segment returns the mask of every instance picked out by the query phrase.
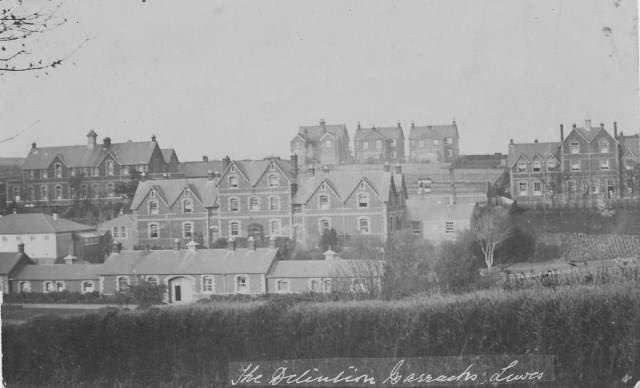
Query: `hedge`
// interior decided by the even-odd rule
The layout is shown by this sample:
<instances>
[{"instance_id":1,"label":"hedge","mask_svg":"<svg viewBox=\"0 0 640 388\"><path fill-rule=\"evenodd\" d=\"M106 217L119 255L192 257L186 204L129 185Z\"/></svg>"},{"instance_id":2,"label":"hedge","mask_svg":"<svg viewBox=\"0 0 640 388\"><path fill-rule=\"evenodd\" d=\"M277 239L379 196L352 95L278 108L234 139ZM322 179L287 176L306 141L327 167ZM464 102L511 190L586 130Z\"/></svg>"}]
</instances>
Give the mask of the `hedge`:
<instances>
[{"instance_id":1,"label":"hedge","mask_svg":"<svg viewBox=\"0 0 640 388\"><path fill-rule=\"evenodd\" d=\"M368 301L283 303L278 301L226 302L124 312L110 311L75 317L40 316L20 325L4 325L3 330L4 376L8 384L60 386L225 386L227 363L231 360L251 360L340 357L412 357L446 355L503 354L556 354L558 359L557 386L602 387L623 386L623 375L635 376L633 382L640 380L640 286L633 281L599 286L577 286L507 292L492 290L457 296L418 297L397 301Z\"/></svg>"},{"instance_id":2,"label":"hedge","mask_svg":"<svg viewBox=\"0 0 640 388\"><path fill-rule=\"evenodd\" d=\"M105 295L98 292L84 293L65 291L60 292L40 293L36 292L20 293L15 293L5 294L3 298L3 303L47 303L72 304L76 303L85 304L132 304L136 303L135 299L133 295L122 293L117 293L113 295Z\"/></svg>"}]
</instances>

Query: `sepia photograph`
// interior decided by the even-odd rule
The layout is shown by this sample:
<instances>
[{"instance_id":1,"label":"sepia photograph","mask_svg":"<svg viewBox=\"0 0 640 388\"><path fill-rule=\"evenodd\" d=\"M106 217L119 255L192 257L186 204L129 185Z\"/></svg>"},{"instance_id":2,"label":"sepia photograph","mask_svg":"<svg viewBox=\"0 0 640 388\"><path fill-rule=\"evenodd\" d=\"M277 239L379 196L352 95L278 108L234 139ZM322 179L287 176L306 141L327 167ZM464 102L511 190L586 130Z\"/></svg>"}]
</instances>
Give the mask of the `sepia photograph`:
<instances>
[{"instance_id":1,"label":"sepia photograph","mask_svg":"<svg viewBox=\"0 0 640 388\"><path fill-rule=\"evenodd\" d=\"M457 387L640 388L640 116L638 0L0 0L0 274L1 386L18 388L65 387Z\"/></svg>"}]
</instances>

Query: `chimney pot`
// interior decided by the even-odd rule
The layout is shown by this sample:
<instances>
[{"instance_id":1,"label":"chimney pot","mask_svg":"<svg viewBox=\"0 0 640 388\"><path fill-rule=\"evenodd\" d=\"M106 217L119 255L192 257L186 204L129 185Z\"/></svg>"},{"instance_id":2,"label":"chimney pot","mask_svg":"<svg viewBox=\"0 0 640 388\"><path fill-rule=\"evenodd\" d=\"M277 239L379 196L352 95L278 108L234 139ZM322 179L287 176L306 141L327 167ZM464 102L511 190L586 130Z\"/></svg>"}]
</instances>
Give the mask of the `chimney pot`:
<instances>
[{"instance_id":1,"label":"chimney pot","mask_svg":"<svg viewBox=\"0 0 640 388\"><path fill-rule=\"evenodd\" d=\"M37 146L36 142L33 142L32 145L32 149L36 149L37 147Z\"/></svg>"},{"instance_id":2,"label":"chimney pot","mask_svg":"<svg viewBox=\"0 0 640 388\"><path fill-rule=\"evenodd\" d=\"M326 124L324 119L320 119L319 124L321 125L319 126L325 127Z\"/></svg>"},{"instance_id":3,"label":"chimney pot","mask_svg":"<svg viewBox=\"0 0 640 388\"><path fill-rule=\"evenodd\" d=\"M538 144L536 143L538 143L538 139L534 139L534 143Z\"/></svg>"},{"instance_id":4,"label":"chimney pot","mask_svg":"<svg viewBox=\"0 0 640 388\"><path fill-rule=\"evenodd\" d=\"M411 123L411 128L414 128L415 127L415 123L413 120Z\"/></svg>"},{"instance_id":5,"label":"chimney pot","mask_svg":"<svg viewBox=\"0 0 640 388\"><path fill-rule=\"evenodd\" d=\"M576 123L573 123L572 126L573 129L576 129L577 126Z\"/></svg>"},{"instance_id":6,"label":"chimney pot","mask_svg":"<svg viewBox=\"0 0 640 388\"><path fill-rule=\"evenodd\" d=\"M397 127L400 128L401 128L401 124L399 120L397 123Z\"/></svg>"},{"instance_id":7,"label":"chimney pot","mask_svg":"<svg viewBox=\"0 0 640 388\"><path fill-rule=\"evenodd\" d=\"M514 139L510 139L510 144L513 145L514 143Z\"/></svg>"},{"instance_id":8,"label":"chimney pot","mask_svg":"<svg viewBox=\"0 0 640 388\"><path fill-rule=\"evenodd\" d=\"M156 142L156 138L157 139L155 134L154 133L151 137L151 141L154 142Z\"/></svg>"},{"instance_id":9,"label":"chimney pot","mask_svg":"<svg viewBox=\"0 0 640 388\"><path fill-rule=\"evenodd\" d=\"M202 157L202 161L204 162L208 162L208 157L207 155L203 155Z\"/></svg>"},{"instance_id":10,"label":"chimney pot","mask_svg":"<svg viewBox=\"0 0 640 388\"><path fill-rule=\"evenodd\" d=\"M563 124L560 124L560 137L561 143L564 139L564 128Z\"/></svg>"},{"instance_id":11,"label":"chimney pot","mask_svg":"<svg viewBox=\"0 0 640 388\"><path fill-rule=\"evenodd\" d=\"M20 254L24 254L25 252L25 244L22 242L21 241L18 245L18 251Z\"/></svg>"}]
</instances>

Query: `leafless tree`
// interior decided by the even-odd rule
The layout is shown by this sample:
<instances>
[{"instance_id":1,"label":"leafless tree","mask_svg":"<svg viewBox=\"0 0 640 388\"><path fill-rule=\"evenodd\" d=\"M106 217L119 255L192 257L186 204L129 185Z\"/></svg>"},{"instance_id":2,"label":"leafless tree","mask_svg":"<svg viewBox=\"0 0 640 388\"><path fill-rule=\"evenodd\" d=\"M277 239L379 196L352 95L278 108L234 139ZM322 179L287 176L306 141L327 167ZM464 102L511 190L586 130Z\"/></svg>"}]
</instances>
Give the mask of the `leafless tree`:
<instances>
[{"instance_id":1,"label":"leafless tree","mask_svg":"<svg viewBox=\"0 0 640 388\"><path fill-rule=\"evenodd\" d=\"M512 229L509 218L509 211L505 207L499 206L487 206L476 209L472 217L471 228L477 241L481 248L484 255L487 270L491 270L494 263L494 256L495 248L509 237Z\"/></svg>"}]
</instances>

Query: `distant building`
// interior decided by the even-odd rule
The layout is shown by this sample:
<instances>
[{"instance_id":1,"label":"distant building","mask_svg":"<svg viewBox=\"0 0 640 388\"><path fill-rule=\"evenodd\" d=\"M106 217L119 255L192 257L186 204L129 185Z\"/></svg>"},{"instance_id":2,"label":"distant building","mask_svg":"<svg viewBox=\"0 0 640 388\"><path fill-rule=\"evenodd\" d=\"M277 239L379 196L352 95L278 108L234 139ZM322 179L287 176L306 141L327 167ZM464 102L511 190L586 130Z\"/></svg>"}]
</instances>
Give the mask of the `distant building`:
<instances>
[{"instance_id":1,"label":"distant building","mask_svg":"<svg viewBox=\"0 0 640 388\"><path fill-rule=\"evenodd\" d=\"M349 136L345 124L327 125L323 119L317 126L301 126L297 134L290 142L291 155L297 155L300 165L304 168L312 166L333 165L337 165L349 162L351 159L351 153L349 145Z\"/></svg>"},{"instance_id":2,"label":"distant building","mask_svg":"<svg viewBox=\"0 0 640 388\"><path fill-rule=\"evenodd\" d=\"M50 293L66 291L71 292L85 293L100 292L100 279L98 275L101 264L86 264L71 263L67 264L46 264L26 265L20 268L10 279L12 293L24 293L28 292L41 293Z\"/></svg>"},{"instance_id":3,"label":"distant building","mask_svg":"<svg viewBox=\"0 0 640 388\"><path fill-rule=\"evenodd\" d=\"M405 161L405 138L403 130L399 122L396 127L380 127L362 128L359 123L354 138L355 161L358 163L376 163L385 162L396 163Z\"/></svg>"},{"instance_id":4,"label":"distant building","mask_svg":"<svg viewBox=\"0 0 640 388\"><path fill-rule=\"evenodd\" d=\"M122 214L112 219L105 221L97 226L97 230L103 234L109 232L114 241L120 243L124 249L133 249L138 242L138 238L137 217L133 214Z\"/></svg>"},{"instance_id":5,"label":"distant building","mask_svg":"<svg viewBox=\"0 0 640 388\"><path fill-rule=\"evenodd\" d=\"M87 145L81 145L50 147L38 147L34 142L21 168L22 176L20 181L10 181L7 186L7 202L15 201L18 205L39 206L68 206L75 200L79 199L119 201L123 198L116 193L116 185L121 182L128 182L135 170L149 177L159 177L169 173L177 167L177 157L173 151L164 155L157 142L155 136L151 136L151 141L137 142L112 143L109 137L104 138L102 144L97 143L97 134L92 129L87 135ZM168 164L164 157L168 157Z\"/></svg>"},{"instance_id":6,"label":"distant building","mask_svg":"<svg viewBox=\"0 0 640 388\"><path fill-rule=\"evenodd\" d=\"M417 126L412 122L409 137L409 161L414 162L453 162L458 158L459 152L459 136L457 124L454 120L452 124L444 125L437 125Z\"/></svg>"},{"instance_id":7,"label":"distant building","mask_svg":"<svg viewBox=\"0 0 640 388\"><path fill-rule=\"evenodd\" d=\"M0 252L0 278L2 293L10 293L11 287L10 278L25 265L34 264L34 263L24 251L24 243L19 243L17 246L17 251L13 252Z\"/></svg>"},{"instance_id":8,"label":"distant building","mask_svg":"<svg viewBox=\"0 0 640 388\"><path fill-rule=\"evenodd\" d=\"M40 213L30 213L28 214L12 214L0 217L0 252L15 252L15 246L24 242L27 256L41 263L48 262L52 263L70 253L83 258L87 256L91 257L99 254L100 240L101 236L95 232L95 228L58 217L55 213L53 216Z\"/></svg>"},{"instance_id":9,"label":"distant building","mask_svg":"<svg viewBox=\"0 0 640 388\"><path fill-rule=\"evenodd\" d=\"M163 149L161 150L166 167L166 173L173 174L171 175L178 173L180 164L176 151L172 147L167 149Z\"/></svg>"},{"instance_id":10,"label":"distant building","mask_svg":"<svg viewBox=\"0 0 640 388\"><path fill-rule=\"evenodd\" d=\"M203 156L203 161L190 161L181 163L179 169L179 174L185 178L207 178L212 175L220 176L224 168L224 162L221 160L209 160L207 156Z\"/></svg>"},{"instance_id":11,"label":"distant building","mask_svg":"<svg viewBox=\"0 0 640 388\"><path fill-rule=\"evenodd\" d=\"M475 203L454 203L443 200L418 200L412 199L407 201L407 210L411 231L415 234L435 243L455 239L459 232L469 229Z\"/></svg>"}]
</instances>

